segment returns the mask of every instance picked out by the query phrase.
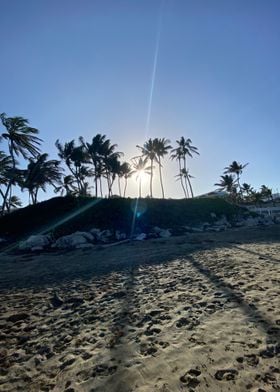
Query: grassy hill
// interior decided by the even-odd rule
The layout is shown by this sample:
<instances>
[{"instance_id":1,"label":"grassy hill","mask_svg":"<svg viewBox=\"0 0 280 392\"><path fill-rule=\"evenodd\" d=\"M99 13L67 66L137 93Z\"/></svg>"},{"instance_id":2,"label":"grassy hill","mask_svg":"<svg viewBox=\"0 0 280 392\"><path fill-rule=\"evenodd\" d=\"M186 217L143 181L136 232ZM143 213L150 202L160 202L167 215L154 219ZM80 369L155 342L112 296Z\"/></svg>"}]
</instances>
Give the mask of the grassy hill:
<instances>
[{"instance_id":1,"label":"grassy hill","mask_svg":"<svg viewBox=\"0 0 280 392\"><path fill-rule=\"evenodd\" d=\"M231 221L237 216L247 214L244 210L219 198L169 200L163 199L129 199L119 198L107 199L63 197L56 197L38 204L20 209L0 218L0 236L5 236L14 239L31 234L50 232L56 237L80 230L86 230L94 227L102 229L120 229L129 234L134 216L138 230L147 230L151 227L156 226L163 228L179 228L185 225L194 225L204 222L212 223L213 217L210 213L215 213L217 217L224 215Z\"/></svg>"}]
</instances>

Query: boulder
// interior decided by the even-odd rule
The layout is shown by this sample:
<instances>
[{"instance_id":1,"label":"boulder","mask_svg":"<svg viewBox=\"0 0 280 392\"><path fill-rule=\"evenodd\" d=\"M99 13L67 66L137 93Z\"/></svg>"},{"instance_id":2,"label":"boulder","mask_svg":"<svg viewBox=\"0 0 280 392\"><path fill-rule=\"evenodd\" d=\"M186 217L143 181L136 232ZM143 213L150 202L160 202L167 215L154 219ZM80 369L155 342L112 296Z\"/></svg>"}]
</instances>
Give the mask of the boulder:
<instances>
[{"instance_id":1,"label":"boulder","mask_svg":"<svg viewBox=\"0 0 280 392\"><path fill-rule=\"evenodd\" d=\"M65 236L58 238L53 247L61 249L71 249L76 248L81 245L84 244L88 244L91 240L92 242L94 238L92 234L87 232L75 232L75 233Z\"/></svg>"},{"instance_id":2,"label":"boulder","mask_svg":"<svg viewBox=\"0 0 280 392\"><path fill-rule=\"evenodd\" d=\"M137 235L134 239L138 241L142 241L146 239L147 235L145 233L141 233Z\"/></svg>"},{"instance_id":3,"label":"boulder","mask_svg":"<svg viewBox=\"0 0 280 392\"><path fill-rule=\"evenodd\" d=\"M126 238L126 234L118 230L116 230L115 235L115 239L118 241L125 240Z\"/></svg>"},{"instance_id":4,"label":"boulder","mask_svg":"<svg viewBox=\"0 0 280 392\"><path fill-rule=\"evenodd\" d=\"M165 238L169 238L171 235L171 233L169 229L163 229L158 227L154 227L153 230L153 231L158 237Z\"/></svg>"},{"instance_id":5,"label":"boulder","mask_svg":"<svg viewBox=\"0 0 280 392\"><path fill-rule=\"evenodd\" d=\"M19 247L20 250L33 250L35 247L35 250L38 250L38 247L40 251L41 250L45 247L51 244L51 240L49 235L31 235L27 240L20 242Z\"/></svg>"}]
</instances>

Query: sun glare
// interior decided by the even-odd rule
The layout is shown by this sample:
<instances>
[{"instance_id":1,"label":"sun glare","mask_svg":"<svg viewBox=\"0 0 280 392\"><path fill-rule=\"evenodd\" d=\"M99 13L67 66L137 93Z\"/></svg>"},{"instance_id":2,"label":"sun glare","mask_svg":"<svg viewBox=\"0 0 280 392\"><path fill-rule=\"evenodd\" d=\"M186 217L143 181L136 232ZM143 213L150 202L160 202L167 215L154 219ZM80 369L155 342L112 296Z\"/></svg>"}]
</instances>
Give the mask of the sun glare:
<instances>
[{"instance_id":1,"label":"sun glare","mask_svg":"<svg viewBox=\"0 0 280 392\"><path fill-rule=\"evenodd\" d=\"M147 182L149 175L143 170L139 170L136 177L137 182L141 181L142 184L145 184Z\"/></svg>"}]
</instances>

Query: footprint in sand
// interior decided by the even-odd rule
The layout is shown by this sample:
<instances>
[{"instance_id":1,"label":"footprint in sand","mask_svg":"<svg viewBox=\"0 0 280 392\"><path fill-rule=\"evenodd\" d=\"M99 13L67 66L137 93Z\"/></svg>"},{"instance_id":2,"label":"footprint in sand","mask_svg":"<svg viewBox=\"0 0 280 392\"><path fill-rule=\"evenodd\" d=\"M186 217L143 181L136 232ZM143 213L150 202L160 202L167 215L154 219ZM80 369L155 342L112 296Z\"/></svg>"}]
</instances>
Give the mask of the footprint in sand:
<instances>
[{"instance_id":1,"label":"footprint in sand","mask_svg":"<svg viewBox=\"0 0 280 392\"><path fill-rule=\"evenodd\" d=\"M238 371L236 369L230 368L231 369L226 369L218 370L214 375L216 379L220 381L225 380L227 381L234 380L237 375L238 375Z\"/></svg>"},{"instance_id":2,"label":"footprint in sand","mask_svg":"<svg viewBox=\"0 0 280 392\"><path fill-rule=\"evenodd\" d=\"M180 381L184 384L190 388L195 388L200 384L200 380L197 378L201 375L201 371L197 369L190 369L190 370L186 372L183 376L180 377Z\"/></svg>"}]
</instances>

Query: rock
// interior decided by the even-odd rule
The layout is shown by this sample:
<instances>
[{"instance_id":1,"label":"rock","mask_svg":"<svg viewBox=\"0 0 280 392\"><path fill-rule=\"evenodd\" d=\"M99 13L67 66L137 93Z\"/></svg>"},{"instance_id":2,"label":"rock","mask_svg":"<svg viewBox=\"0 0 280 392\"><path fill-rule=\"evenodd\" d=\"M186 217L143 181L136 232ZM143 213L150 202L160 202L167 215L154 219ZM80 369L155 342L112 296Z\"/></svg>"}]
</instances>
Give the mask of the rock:
<instances>
[{"instance_id":1,"label":"rock","mask_svg":"<svg viewBox=\"0 0 280 392\"><path fill-rule=\"evenodd\" d=\"M72 249L82 244L86 244L89 242L94 240L94 236L90 233L86 232L79 232L79 231L72 234L58 238L53 247L55 247L61 249Z\"/></svg>"},{"instance_id":2,"label":"rock","mask_svg":"<svg viewBox=\"0 0 280 392\"><path fill-rule=\"evenodd\" d=\"M29 314L25 313L18 313L13 315L12 315L7 318L8 323L9 322L13 322L14 323L19 321L23 321L29 318L30 317Z\"/></svg>"},{"instance_id":3,"label":"rock","mask_svg":"<svg viewBox=\"0 0 280 392\"><path fill-rule=\"evenodd\" d=\"M32 252L41 251L43 250L43 247L39 246L34 246L36 247L32 247L31 250Z\"/></svg>"},{"instance_id":4,"label":"rock","mask_svg":"<svg viewBox=\"0 0 280 392\"><path fill-rule=\"evenodd\" d=\"M146 237L147 237L145 233L140 233L142 234L137 235L134 239L138 241L142 241L146 239Z\"/></svg>"},{"instance_id":5,"label":"rock","mask_svg":"<svg viewBox=\"0 0 280 392\"><path fill-rule=\"evenodd\" d=\"M115 239L118 241L127 239L126 238L126 234L118 230L115 232Z\"/></svg>"},{"instance_id":6,"label":"rock","mask_svg":"<svg viewBox=\"0 0 280 392\"><path fill-rule=\"evenodd\" d=\"M90 232L94 237L95 240L99 241L101 237L101 230L97 228L94 228L90 230Z\"/></svg>"},{"instance_id":7,"label":"rock","mask_svg":"<svg viewBox=\"0 0 280 392\"><path fill-rule=\"evenodd\" d=\"M211 218L216 219L217 217L216 213L212 212L210 214Z\"/></svg>"},{"instance_id":8,"label":"rock","mask_svg":"<svg viewBox=\"0 0 280 392\"><path fill-rule=\"evenodd\" d=\"M100 238L101 242L108 242L110 237L112 237L112 233L111 231L107 229L108 230L103 230L100 234Z\"/></svg>"},{"instance_id":9,"label":"rock","mask_svg":"<svg viewBox=\"0 0 280 392\"><path fill-rule=\"evenodd\" d=\"M154 227L153 230L154 233L157 234L158 237L165 238L169 238L171 235L171 233L169 229L162 229L158 227Z\"/></svg>"},{"instance_id":10,"label":"rock","mask_svg":"<svg viewBox=\"0 0 280 392\"><path fill-rule=\"evenodd\" d=\"M51 241L50 236L48 235L31 235L27 240L20 242L19 247L20 250L32 250L32 248L41 248L40 250L49 245L50 245Z\"/></svg>"}]
</instances>

